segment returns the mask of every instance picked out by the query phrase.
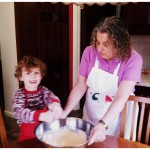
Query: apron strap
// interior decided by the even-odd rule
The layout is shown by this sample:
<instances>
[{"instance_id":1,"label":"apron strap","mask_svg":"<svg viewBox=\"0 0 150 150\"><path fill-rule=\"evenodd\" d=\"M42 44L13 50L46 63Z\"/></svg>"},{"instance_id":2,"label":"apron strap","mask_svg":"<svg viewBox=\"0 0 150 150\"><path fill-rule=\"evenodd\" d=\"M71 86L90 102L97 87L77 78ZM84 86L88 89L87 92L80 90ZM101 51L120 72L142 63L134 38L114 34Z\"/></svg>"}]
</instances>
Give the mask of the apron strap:
<instances>
[{"instance_id":1,"label":"apron strap","mask_svg":"<svg viewBox=\"0 0 150 150\"><path fill-rule=\"evenodd\" d=\"M99 68L99 61L97 59L97 55L96 58L94 67Z\"/></svg>"},{"instance_id":2,"label":"apron strap","mask_svg":"<svg viewBox=\"0 0 150 150\"><path fill-rule=\"evenodd\" d=\"M115 74L117 76L121 63L121 61L117 66L114 72L114 76Z\"/></svg>"}]
</instances>

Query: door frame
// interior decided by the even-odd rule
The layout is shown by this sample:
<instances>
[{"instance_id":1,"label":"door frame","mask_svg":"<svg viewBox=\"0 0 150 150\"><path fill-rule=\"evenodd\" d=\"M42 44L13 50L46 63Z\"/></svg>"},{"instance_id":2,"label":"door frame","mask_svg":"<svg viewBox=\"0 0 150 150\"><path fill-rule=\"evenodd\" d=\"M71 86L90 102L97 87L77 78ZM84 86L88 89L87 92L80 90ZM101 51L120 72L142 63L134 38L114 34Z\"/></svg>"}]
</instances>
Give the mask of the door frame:
<instances>
[{"instance_id":1,"label":"door frame","mask_svg":"<svg viewBox=\"0 0 150 150\"><path fill-rule=\"evenodd\" d=\"M71 3L70 5L69 3L69 86L70 92L71 90L77 81L79 67L80 61L80 34L81 26L80 28L81 20L81 13L80 6L79 6L75 4ZM75 108L75 109L79 109L79 103Z\"/></svg>"}]
</instances>

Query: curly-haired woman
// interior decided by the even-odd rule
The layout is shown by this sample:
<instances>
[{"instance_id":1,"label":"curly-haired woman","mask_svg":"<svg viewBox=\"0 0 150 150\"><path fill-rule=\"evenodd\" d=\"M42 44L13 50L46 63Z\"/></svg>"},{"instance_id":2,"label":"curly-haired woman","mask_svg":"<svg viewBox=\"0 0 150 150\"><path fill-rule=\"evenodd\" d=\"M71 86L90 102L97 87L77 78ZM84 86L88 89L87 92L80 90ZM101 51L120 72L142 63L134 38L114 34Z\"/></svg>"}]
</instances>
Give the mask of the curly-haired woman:
<instances>
[{"instance_id":1,"label":"curly-haired woman","mask_svg":"<svg viewBox=\"0 0 150 150\"><path fill-rule=\"evenodd\" d=\"M69 114L72 109L77 105L86 91L86 97L83 114L83 119L87 120L95 125L91 132L89 143L89 145L96 141L102 141L106 139L106 135L112 135L119 136L120 130L120 114L129 96L134 92L134 88L137 82L140 82L141 78L141 72L143 61L140 55L131 47L130 38L128 31L125 26L123 21L119 18L114 16L103 19L97 24L93 30L91 38L91 45L85 48L82 57L79 70L79 74L78 79L76 84L69 95L67 103L62 116L65 117Z\"/></svg>"}]
</instances>

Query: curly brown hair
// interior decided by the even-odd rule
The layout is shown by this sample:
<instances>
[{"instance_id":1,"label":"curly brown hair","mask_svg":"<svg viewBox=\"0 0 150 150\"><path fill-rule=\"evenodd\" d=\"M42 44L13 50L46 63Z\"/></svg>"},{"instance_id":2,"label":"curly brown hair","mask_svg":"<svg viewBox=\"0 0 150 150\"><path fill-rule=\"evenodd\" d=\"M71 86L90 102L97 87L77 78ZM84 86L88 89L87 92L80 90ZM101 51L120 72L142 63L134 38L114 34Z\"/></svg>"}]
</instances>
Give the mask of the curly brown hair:
<instances>
[{"instance_id":1,"label":"curly brown hair","mask_svg":"<svg viewBox=\"0 0 150 150\"><path fill-rule=\"evenodd\" d=\"M24 56L19 62L17 66L16 67L14 76L19 79L20 76L21 78L23 68L24 68L28 71L29 71L33 68L40 68L40 71L43 78L45 76L47 72L47 68L46 64L39 59L40 58L35 58L31 56Z\"/></svg>"},{"instance_id":2,"label":"curly brown hair","mask_svg":"<svg viewBox=\"0 0 150 150\"><path fill-rule=\"evenodd\" d=\"M91 43L96 49L96 40L97 32L106 33L108 34L108 36L112 41L113 45L116 50L115 53L118 58L122 60L129 58L131 54L131 47L130 36L126 27L125 26L124 21L119 18L120 17L113 16L111 17L103 18L94 28L92 32L91 39Z\"/></svg>"}]
</instances>

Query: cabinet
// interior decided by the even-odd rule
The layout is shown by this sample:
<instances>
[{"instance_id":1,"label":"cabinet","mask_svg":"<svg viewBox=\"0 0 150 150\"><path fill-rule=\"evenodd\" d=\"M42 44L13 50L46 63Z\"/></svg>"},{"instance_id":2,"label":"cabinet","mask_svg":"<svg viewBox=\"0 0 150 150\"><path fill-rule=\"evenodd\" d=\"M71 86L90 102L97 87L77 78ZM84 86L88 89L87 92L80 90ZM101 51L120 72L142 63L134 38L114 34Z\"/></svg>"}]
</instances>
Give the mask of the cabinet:
<instances>
[{"instance_id":1,"label":"cabinet","mask_svg":"<svg viewBox=\"0 0 150 150\"><path fill-rule=\"evenodd\" d=\"M15 14L16 34L17 52L18 62L24 55L31 55L35 57L41 58L47 65L48 69L47 76L42 80L41 84L47 87L55 93L59 97L62 102L62 106L64 107L69 93L69 6L64 4L60 3L53 4L49 2L15 2Z\"/></svg>"},{"instance_id":2,"label":"cabinet","mask_svg":"<svg viewBox=\"0 0 150 150\"><path fill-rule=\"evenodd\" d=\"M136 85L135 88L135 92L134 92L136 96L150 97L150 87L142 86Z\"/></svg>"},{"instance_id":3,"label":"cabinet","mask_svg":"<svg viewBox=\"0 0 150 150\"><path fill-rule=\"evenodd\" d=\"M146 2L130 3L132 2L129 3L121 6L121 15L120 13L121 18L123 18L127 24L129 32L132 35L150 35L150 2Z\"/></svg>"}]
</instances>

